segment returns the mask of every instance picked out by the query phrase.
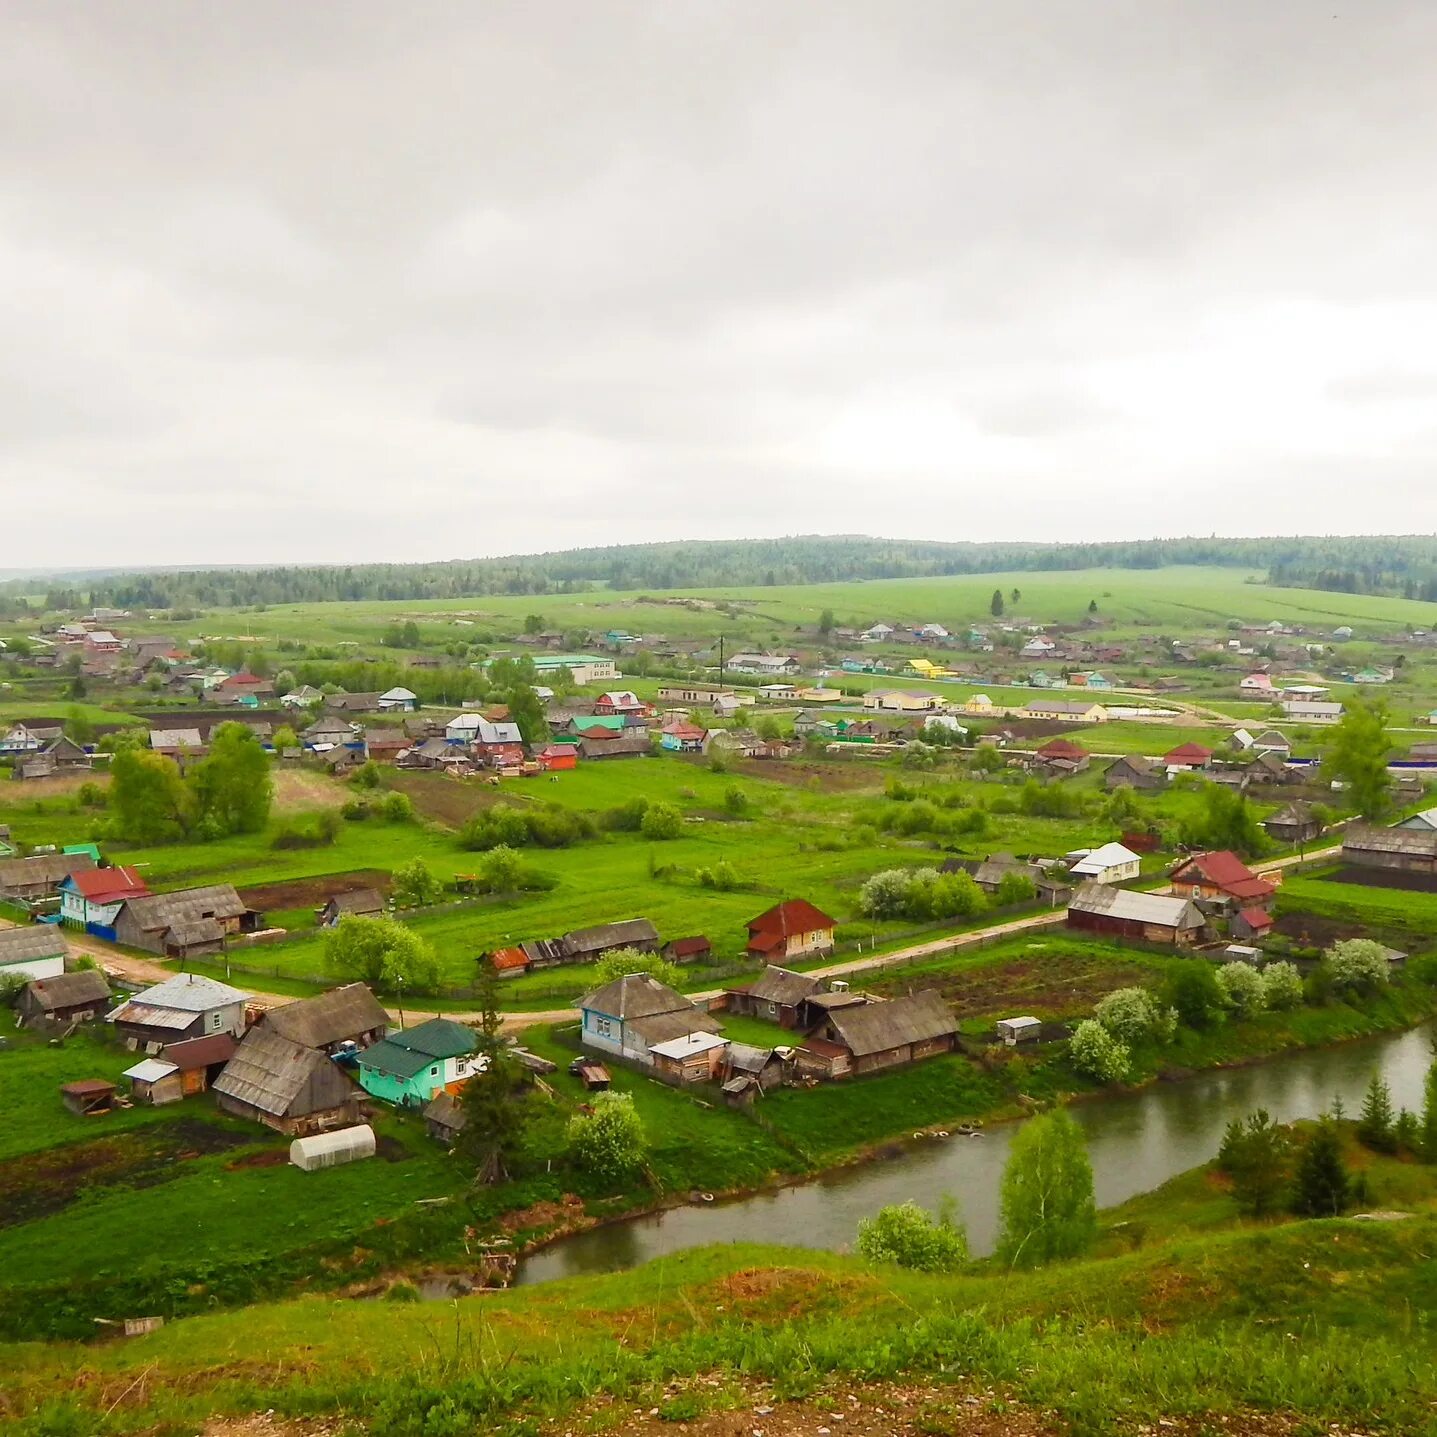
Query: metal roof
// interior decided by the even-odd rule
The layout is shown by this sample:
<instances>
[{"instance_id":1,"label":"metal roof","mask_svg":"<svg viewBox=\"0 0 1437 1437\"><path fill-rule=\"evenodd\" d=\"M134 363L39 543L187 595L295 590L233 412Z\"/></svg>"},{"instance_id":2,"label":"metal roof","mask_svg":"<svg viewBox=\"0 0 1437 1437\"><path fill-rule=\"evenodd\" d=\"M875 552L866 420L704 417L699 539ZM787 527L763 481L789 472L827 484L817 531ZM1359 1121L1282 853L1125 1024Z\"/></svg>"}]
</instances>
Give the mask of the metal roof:
<instances>
[{"instance_id":1,"label":"metal roof","mask_svg":"<svg viewBox=\"0 0 1437 1437\"><path fill-rule=\"evenodd\" d=\"M1110 916L1118 919L1174 928L1200 928L1204 922L1201 912L1190 900L1170 895L1134 891L1097 883L1088 883L1078 889L1069 902L1069 911Z\"/></svg>"},{"instance_id":2,"label":"metal roof","mask_svg":"<svg viewBox=\"0 0 1437 1437\"><path fill-rule=\"evenodd\" d=\"M138 1082L155 1082L180 1071L177 1065L155 1058L147 1058L124 1071L123 1076Z\"/></svg>"},{"instance_id":3,"label":"metal roof","mask_svg":"<svg viewBox=\"0 0 1437 1437\"><path fill-rule=\"evenodd\" d=\"M202 974L180 973L135 995L134 1002L148 1006L173 1009L194 1014L248 1000L251 995Z\"/></svg>"},{"instance_id":4,"label":"metal roof","mask_svg":"<svg viewBox=\"0 0 1437 1437\"><path fill-rule=\"evenodd\" d=\"M698 1031L650 1045L650 1051L656 1055L677 1060L686 1057L709 1052L716 1048L721 1048L727 1046L727 1040L715 1033Z\"/></svg>"}]
</instances>

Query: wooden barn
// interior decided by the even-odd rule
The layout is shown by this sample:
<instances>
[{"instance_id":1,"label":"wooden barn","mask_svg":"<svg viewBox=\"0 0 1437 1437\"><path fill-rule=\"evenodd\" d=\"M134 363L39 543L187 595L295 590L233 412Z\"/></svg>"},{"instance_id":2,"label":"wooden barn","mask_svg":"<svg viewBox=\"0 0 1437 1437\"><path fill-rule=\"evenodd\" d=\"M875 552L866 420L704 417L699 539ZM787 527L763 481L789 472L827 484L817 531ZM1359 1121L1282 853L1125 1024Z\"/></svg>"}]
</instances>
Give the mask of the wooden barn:
<instances>
[{"instance_id":1,"label":"wooden barn","mask_svg":"<svg viewBox=\"0 0 1437 1437\"><path fill-rule=\"evenodd\" d=\"M1071 928L1105 936L1134 939L1177 946L1187 946L1201 940L1205 923L1202 913L1191 899L1129 890L1094 883L1082 885L1069 901L1066 924Z\"/></svg>"}]
</instances>

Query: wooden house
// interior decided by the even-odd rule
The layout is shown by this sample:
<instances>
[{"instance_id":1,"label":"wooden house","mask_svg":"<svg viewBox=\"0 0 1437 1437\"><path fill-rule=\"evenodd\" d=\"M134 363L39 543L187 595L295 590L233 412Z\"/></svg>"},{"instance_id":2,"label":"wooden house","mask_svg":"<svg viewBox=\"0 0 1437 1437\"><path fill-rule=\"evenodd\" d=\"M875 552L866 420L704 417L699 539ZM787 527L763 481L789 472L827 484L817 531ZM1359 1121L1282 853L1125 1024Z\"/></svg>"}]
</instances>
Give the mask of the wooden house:
<instances>
[{"instance_id":1,"label":"wooden house","mask_svg":"<svg viewBox=\"0 0 1437 1437\"><path fill-rule=\"evenodd\" d=\"M654 1076L679 1086L714 1081L721 1073L728 1040L716 1033L704 1031L695 1031L652 1044L649 1048Z\"/></svg>"},{"instance_id":2,"label":"wooden house","mask_svg":"<svg viewBox=\"0 0 1437 1437\"><path fill-rule=\"evenodd\" d=\"M22 905L31 905L57 897L60 885L70 874L98 867L95 859L88 854L72 854L58 853L0 861L0 899Z\"/></svg>"},{"instance_id":3,"label":"wooden house","mask_svg":"<svg viewBox=\"0 0 1437 1437\"><path fill-rule=\"evenodd\" d=\"M358 1060L358 1080L366 1092L396 1105L423 1109L441 1089L456 1094L465 1082L487 1067L487 1055L477 1054L478 1042L474 1030L452 1020L436 1017L412 1028L396 1031L362 1051Z\"/></svg>"},{"instance_id":4,"label":"wooden house","mask_svg":"<svg viewBox=\"0 0 1437 1437\"><path fill-rule=\"evenodd\" d=\"M712 958L712 945L709 939L702 935L695 935L667 941L661 949L662 955L671 961L679 963L706 962Z\"/></svg>"},{"instance_id":5,"label":"wooden house","mask_svg":"<svg viewBox=\"0 0 1437 1437\"><path fill-rule=\"evenodd\" d=\"M1342 862L1358 867L1380 869L1426 876L1437 876L1437 831L1397 828L1386 828L1370 825L1353 825L1344 832L1342 850Z\"/></svg>"},{"instance_id":6,"label":"wooden house","mask_svg":"<svg viewBox=\"0 0 1437 1437\"><path fill-rule=\"evenodd\" d=\"M644 952L656 952L658 947L658 932L652 922L644 917L570 931L560 940L566 962L586 962L595 961L610 952L624 948L632 948Z\"/></svg>"},{"instance_id":7,"label":"wooden house","mask_svg":"<svg viewBox=\"0 0 1437 1437\"><path fill-rule=\"evenodd\" d=\"M718 1033L720 1026L709 1013L648 974L627 974L585 996L577 1005L582 1014L581 1041L585 1047L624 1058L648 1068L654 1065L653 1047L695 1033Z\"/></svg>"},{"instance_id":8,"label":"wooden house","mask_svg":"<svg viewBox=\"0 0 1437 1437\"><path fill-rule=\"evenodd\" d=\"M21 1026L35 1027L49 1023L61 1026L103 1018L110 1005L110 989L105 976L95 969L80 969L50 978L34 978L21 990L15 1005L16 1017Z\"/></svg>"},{"instance_id":9,"label":"wooden house","mask_svg":"<svg viewBox=\"0 0 1437 1437\"><path fill-rule=\"evenodd\" d=\"M1310 843L1322 835L1323 827L1311 804L1301 801L1293 801L1264 819L1262 826L1269 836L1281 844L1295 846Z\"/></svg>"},{"instance_id":10,"label":"wooden house","mask_svg":"<svg viewBox=\"0 0 1437 1437\"><path fill-rule=\"evenodd\" d=\"M1142 755L1127 755L1115 760L1104 773L1104 787L1110 791L1125 785L1137 791L1155 791L1164 788L1167 782L1166 771Z\"/></svg>"},{"instance_id":11,"label":"wooden house","mask_svg":"<svg viewBox=\"0 0 1437 1437\"><path fill-rule=\"evenodd\" d=\"M1138 878L1140 872L1141 857L1119 843L1110 842L1080 855L1070 864L1070 871L1074 878L1105 884L1114 884Z\"/></svg>"},{"instance_id":12,"label":"wooden house","mask_svg":"<svg viewBox=\"0 0 1437 1437\"><path fill-rule=\"evenodd\" d=\"M869 1001L832 1011L805 1043L809 1047L813 1039L821 1039L842 1049L848 1056L847 1071L855 1075L901 1066L954 1049L957 1043L958 1023L939 993L931 990L884 1001Z\"/></svg>"},{"instance_id":13,"label":"wooden house","mask_svg":"<svg viewBox=\"0 0 1437 1437\"><path fill-rule=\"evenodd\" d=\"M389 1015L363 982L353 982L311 997L269 1008L260 1021L260 1025L292 1041L330 1055L364 1049L384 1038L389 1028Z\"/></svg>"},{"instance_id":14,"label":"wooden house","mask_svg":"<svg viewBox=\"0 0 1437 1437\"><path fill-rule=\"evenodd\" d=\"M378 890L371 888L360 888L332 895L324 905L316 911L316 922L319 927L334 928L343 917L379 918L385 914L385 900Z\"/></svg>"},{"instance_id":15,"label":"wooden house","mask_svg":"<svg viewBox=\"0 0 1437 1437\"><path fill-rule=\"evenodd\" d=\"M837 922L804 899L785 900L749 921L747 951L770 961L831 952Z\"/></svg>"},{"instance_id":16,"label":"wooden house","mask_svg":"<svg viewBox=\"0 0 1437 1437\"><path fill-rule=\"evenodd\" d=\"M764 1019L787 1029L797 1029L800 1025L801 1008L805 1000L823 991L823 985L818 978L771 965L766 967L761 975L748 984L726 990L726 1010L736 1015Z\"/></svg>"},{"instance_id":17,"label":"wooden house","mask_svg":"<svg viewBox=\"0 0 1437 1437\"><path fill-rule=\"evenodd\" d=\"M1203 913L1191 899L1122 889L1099 883L1089 883L1078 889L1070 900L1067 912L1067 924L1072 929L1113 937L1134 939L1176 946L1188 946L1201 940L1205 924Z\"/></svg>"},{"instance_id":18,"label":"wooden house","mask_svg":"<svg viewBox=\"0 0 1437 1437\"><path fill-rule=\"evenodd\" d=\"M1173 895L1240 908L1268 909L1277 891L1275 883L1254 873L1232 851L1212 851L1190 855L1174 866L1170 873L1171 890Z\"/></svg>"},{"instance_id":19,"label":"wooden house","mask_svg":"<svg viewBox=\"0 0 1437 1437\"><path fill-rule=\"evenodd\" d=\"M261 1024L249 1032L212 1086L220 1109L293 1137L354 1125L365 1117L363 1094L338 1063L322 1051L294 1042Z\"/></svg>"},{"instance_id":20,"label":"wooden house","mask_svg":"<svg viewBox=\"0 0 1437 1437\"><path fill-rule=\"evenodd\" d=\"M121 866L83 870L68 875L58 886L61 902L61 921L68 926L96 931L106 937L112 936L113 926L122 904L131 899L151 896L147 885L137 869Z\"/></svg>"},{"instance_id":21,"label":"wooden house","mask_svg":"<svg viewBox=\"0 0 1437 1437\"><path fill-rule=\"evenodd\" d=\"M245 1031L248 994L201 974L180 973L132 996L109 1014L109 1019L128 1048L155 1053L167 1045L184 1039L226 1033L239 1038Z\"/></svg>"},{"instance_id":22,"label":"wooden house","mask_svg":"<svg viewBox=\"0 0 1437 1437\"><path fill-rule=\"evenodd\" d=\"M258 930L262 925L261 915L250 910L230 884L218 884L128 900L121 905L114 922L115 942L176 959L222 951L229 937Z\"/></svg>"},{"instance_id":23,"label":"wooden house","mask_svg":"<svg viewBox=\"0 0 1437 1437\"><path fill-rule=\"evenodd\" d=\"M63 930L55 924L40 924L31 926L0 929L0 977L16 976L28 979L56 979L65 972L69 948Z\"/></svg>"},{"instance_id":24,"label":"wooden house","mask_svg":"<svg viewBox=\"0 0 1437 1437\"><path fill-rule=\"evenodd\" d=\"M1211 766L1214 756L1212 750L1195 742L1188 742L1177 746L1163 755L1163 763L1170 772L1198 772L1206 770Z\"/></svg>"}]
</instances>

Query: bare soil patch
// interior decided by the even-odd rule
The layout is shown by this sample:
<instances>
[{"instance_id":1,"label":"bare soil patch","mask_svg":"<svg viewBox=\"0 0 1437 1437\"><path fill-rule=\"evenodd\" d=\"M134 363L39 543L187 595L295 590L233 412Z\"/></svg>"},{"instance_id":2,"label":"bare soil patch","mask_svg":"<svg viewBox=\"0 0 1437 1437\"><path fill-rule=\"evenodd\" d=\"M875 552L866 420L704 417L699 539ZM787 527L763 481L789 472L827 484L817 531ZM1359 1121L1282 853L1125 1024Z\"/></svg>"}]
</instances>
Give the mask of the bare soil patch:
<instances>
[{"instance_id":1,"label":"bare soil patch","mask_svg":"<svg viewBox=\"0 0 1437 1437\"><path fill-rule=\"evenodd\" d=\"M281 810L339 809L351 796L345 786L323 774L298 768L282 768L274 771L275 797L276 807Z\"/></svg>"},{"instance_id":2,"label":"bare soil patch","mask_svg":"<svg viewBox=\"0 0 1437 1437\"><path fill-rule=\"evenodd\" d=\"M1347 865L1330 874L1324 875L1325 881L1367 887L1426 893L1437 893L1437 876Z\"/></svg>"},{"instance_id":3,"label":"bare soil patch","mask_svg":"<svg viewBox=\"0 0 1437 1437\"><path fill-rule=\"evenodd\" d=\"M239 896L250 907L261 912L320 907L337 894L363 888L373 888L387 895L393 876L385 870L355 870L350 872L262 885L239 890Z\"/></svg>"},{"instance_id":4,"label":"bare soil patch","mask_svg":"<svg viewBox=\"0 0 1437 1437\"><path fill-rule=\"evenodd\" d=\"M882 787L883 776L861 764L848 760L836 760L829 762L799 759L784 760L743 760L733 764L733 771L747 777L772 780L791 787L806 788L815 780L823 792L850 792L862 790L877 790Z\"/></svg>"},{"instance_id":5,"label":"bare soil patch","mask_svg":"<svg viewBox=\"0 0 1437 1437\"><path fill-rule=\"evenodd\" d=\"M430 772L396 772L386 776L386 787L408 794L421 818L455 829L461 828L478 812L499 803L512 802L514 796L478 778L458 778Z\"/></svg>"},{"instance_id":6,"label":"bare soil patch","mask_svg":"<svg viewBox=\"0 0 1437 1437\"><path fill-rule=\"evenodd\" d=\"M1275 931L1302 947L1325 948L1335 942L1350 938L1371 936L1362 924L1336 920L1302 911L1277 914L1275 925Z\"/></svg>"}]
</instances>

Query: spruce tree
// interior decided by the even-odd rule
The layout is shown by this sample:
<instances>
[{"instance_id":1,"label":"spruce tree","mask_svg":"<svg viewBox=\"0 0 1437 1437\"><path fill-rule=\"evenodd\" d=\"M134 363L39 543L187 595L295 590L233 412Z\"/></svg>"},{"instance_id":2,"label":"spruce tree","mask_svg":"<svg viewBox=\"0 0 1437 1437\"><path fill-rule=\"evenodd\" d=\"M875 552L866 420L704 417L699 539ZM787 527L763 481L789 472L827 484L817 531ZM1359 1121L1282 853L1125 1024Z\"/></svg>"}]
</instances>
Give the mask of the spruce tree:
<instances>
[{"instance_id":1,"label":"spruce tree","mask_svg":"<svg viewBox=\"0 0 1437 1437\"><path fill-rule=\"evenodd\" d=\"M1420 1156L1428 1163L1437 1162L1437 1060L1429 1067L1424 1086L1424 1103L1421 1121Z\"/></svg>"},{"instance_id":2,"label":"spruce tree","mask_svg":"<svg viewBox=\"0 0 1437 1437\"><path fill-rule=\"evenodd\" d=\"M1005 606L1003 595L1000 589L995 589L990 603L990 612L993 617L1000 617L1004 614Z\"/></svg>"},{"instance_id":3,"label":"spruce tree","mask_svg":"<svg viewBox=\"0 0 1437 1437\"><path fill-rule=\"evenodd\" d=\"M1389 1088L1380 1073L1374 1073L1367 1089L1357 1126L1358 1137L1368 1147L1375 1151L1387 1153L1395 1151L1396 1141L1394 1132L1395 1116Z\"/></svg>"},{"instance_id":4,"label":"spruce tree","mask_svg":"<svg viewBox=\"0 0 1437 1437\"><path fill-rule=\"evenodd\" d=\"M1330 1117L1323 1117L1305 1147L1297 1168L1292 1209L1299 1215L1315 1217L1339 1216L1348 1206L1351 1195L1351 1181L1342 1156L1338 1129Z\"/></svg>"}]
</instances>

